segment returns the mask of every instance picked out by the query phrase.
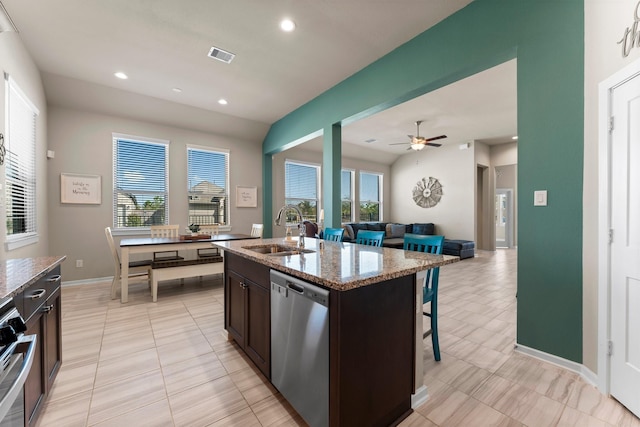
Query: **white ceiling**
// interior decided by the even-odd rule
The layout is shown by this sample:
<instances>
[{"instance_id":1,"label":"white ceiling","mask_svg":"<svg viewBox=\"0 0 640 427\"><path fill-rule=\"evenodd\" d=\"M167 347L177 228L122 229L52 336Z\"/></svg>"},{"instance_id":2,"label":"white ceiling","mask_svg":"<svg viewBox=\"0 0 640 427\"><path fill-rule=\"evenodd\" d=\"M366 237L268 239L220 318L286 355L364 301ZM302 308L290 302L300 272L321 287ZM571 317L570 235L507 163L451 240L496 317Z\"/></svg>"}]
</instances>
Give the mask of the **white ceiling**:
<instances>
[{"instance_id":1,"label":"white ceiling","mask_svg":"<svg viewBox=\"0 0 640 427\"><path fill-rule=\"evenodd\" d=\"M473 0L181 0L73 0L39 1L1 0L42 74L49 103L98 110L116 109L123 115L142 118L141 104L142 96L155 98L150 109L158 117L169 103L184 114L166 114L166 123L198 129L203 129L202 119L229 124L239 138L262 138L270 124L437 23L469 4ZM468 139L499 138L515 133L515 67L515 63L486 76L473 76L476 81L460 89L443 89L345 127L342 141L358 144L371 137L378 140L368 147L403 155L405 147L388 148L387 141L402 142L415 132L415 120L424 120L420 133L427 136L444 133L449 134L446 144ZM231 65L206 57L212 45L237 54ZM277 26L282 17L291 17L298 27L293 33L284 33ZM125 72L130 79L121 81L112 75L117 71ZM223 107L216 102L221 97L230 103ZM254 130L242 132L248 120Z\"/></svg>"}]
</instances>

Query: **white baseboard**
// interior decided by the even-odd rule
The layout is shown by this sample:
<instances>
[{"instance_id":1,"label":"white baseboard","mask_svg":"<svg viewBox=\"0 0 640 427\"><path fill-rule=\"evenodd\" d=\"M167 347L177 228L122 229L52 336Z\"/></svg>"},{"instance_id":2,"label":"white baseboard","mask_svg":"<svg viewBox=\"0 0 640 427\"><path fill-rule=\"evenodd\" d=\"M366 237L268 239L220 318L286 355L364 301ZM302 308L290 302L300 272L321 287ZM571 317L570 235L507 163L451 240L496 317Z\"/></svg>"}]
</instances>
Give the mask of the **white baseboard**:
<instances>
[{"instance_id":1,"label":"white baseboard","mask_svg":"<svg viewBox=\"0 0 640 427\"><path fill-rule=\"evenodd\" d=\"M599 379L597 375L592 371L584 365L580 365L582 366L581 374L580 372L582 378L587 382L599 389L598 386ZM603 392L602 390L599 391Z\"/></svg>"},{"instance_id":2,"label":"white baseboard","mask_svg":"<svg viewBox=\"0 0 640 427\"><path fill-rule=\"evenodd\" d=\"M108 282L112 282L113 278L113 276L109 276L111 277L95 278L86 279L71 281L63 281L61 285L63 287L71 286L75 286L89 284L94 284Z\"/></svg>"},{"instance_id":3,"label":"white baseboard","mask_svg":"<svg viewBox=\"0 0 640 427\"><path fill-rule=\"evenodd\" d=\"M527 355L558 366L580 375L580 377L588 383L596 387L597 381L597 375L585 366L582 364L575 362L532 348L516 343L515 350L519 352Z\"/></svg>"},{"instance_id":4,"label":"white baseboard","mask_svg":"<svg viewBox=\"0 0 640 427\"><path fill-rule=\"evenodd\" d=\"M427 401L428 397L428 392L427 387L426 385L422 385L419 389L417 389L415 393L411 395L411 409L415 409L420 406Z\"/></svg>"}]
</instances>

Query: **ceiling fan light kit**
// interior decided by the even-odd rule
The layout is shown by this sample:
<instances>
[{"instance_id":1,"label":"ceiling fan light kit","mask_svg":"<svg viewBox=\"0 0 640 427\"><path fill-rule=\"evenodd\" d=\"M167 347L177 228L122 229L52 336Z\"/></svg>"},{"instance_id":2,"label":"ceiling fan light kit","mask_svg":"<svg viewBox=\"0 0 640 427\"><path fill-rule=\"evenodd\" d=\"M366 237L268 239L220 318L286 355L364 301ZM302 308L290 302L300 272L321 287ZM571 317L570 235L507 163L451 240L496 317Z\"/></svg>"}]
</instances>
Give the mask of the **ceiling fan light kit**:
<instances>
[{"instance_id":1,"label":"ceiling fan light kit","mask_svg":"<svg viewBox=\"0 0 640 427\"><path fill-rule=\"evenodd\" d=\"M411 150L418 151L422 150L426 146L440 147L443 144L429 142L440 139L447 138L446 134L434 137L428 138L419 135L419 127L422 121L415 121L417 129L416 136L408 135L410 142L409 140L410 147L406 150ZM403 145L407 143L395 143L390 145Z\"/></svg>"}]
</instances>

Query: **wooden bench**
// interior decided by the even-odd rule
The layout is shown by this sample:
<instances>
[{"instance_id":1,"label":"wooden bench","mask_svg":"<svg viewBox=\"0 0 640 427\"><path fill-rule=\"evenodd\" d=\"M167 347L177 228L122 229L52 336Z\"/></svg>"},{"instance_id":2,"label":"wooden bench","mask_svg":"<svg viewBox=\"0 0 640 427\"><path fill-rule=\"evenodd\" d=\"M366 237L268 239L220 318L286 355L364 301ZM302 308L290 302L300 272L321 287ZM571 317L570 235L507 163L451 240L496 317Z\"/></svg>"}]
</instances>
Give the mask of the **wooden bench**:
<instances>
[{"instance_id":1,"label":"wooden bench","mask_svg":"<svg viewBox=\"0 0 640 427\"><path fill-rule=\"evenodd\" d=\"M180 279L188 277L192 277L217 274L223 274L224 268L223 258L221 255L213 256L209 255L193 259L155 261L151 263L151 281L152 301L157 303L158 282L166 280Z\"/></svg>"}]
</instances>

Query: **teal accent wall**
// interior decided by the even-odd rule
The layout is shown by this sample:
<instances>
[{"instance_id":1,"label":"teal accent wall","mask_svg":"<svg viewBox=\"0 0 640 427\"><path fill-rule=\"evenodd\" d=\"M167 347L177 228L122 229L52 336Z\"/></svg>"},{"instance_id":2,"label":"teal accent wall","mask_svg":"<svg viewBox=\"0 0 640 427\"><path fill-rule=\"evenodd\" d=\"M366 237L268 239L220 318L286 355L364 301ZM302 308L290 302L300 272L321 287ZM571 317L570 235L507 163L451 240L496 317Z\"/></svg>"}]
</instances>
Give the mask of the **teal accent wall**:
<instances>
[{"instance_id":1,"label":"teal accent wall","mask_svg":"<svg viewBox=\"0 0 640 427\"><path fill-rule=\"evenodd\" d=\"M339 124L335 124L324 132L323 149L323 168L322 172L323 178L323 194L322 201L325 214L324 227L340 227L341 223L341 154L341 132L342 128Z\"/></svg>"},{"instance_id":2,"label":"teal accent wall","mask_svg":"<svg viewBox=\"0 0 640 427\"><path fill-rule=\"evenodd\" d=\"M584 104L584 0L476 0L463 9L330 89L273 124L263 143L263 152L267 154L282 151L306 136L339 123L343 125L423 94L513 58L518 59L518 185L519 189L518 212L518 343L576 362L582 363L582 195ZM533 190L548 190L548 207L533 207ZM265 199L270 190L265 183Z\"/></svg>"},{"instance_id":3,"label":"teal accent wall","mask_svg":"<svg viewBox=\"0 0 640 427\"><path fill-rule=\"evenodd\" d=\"M273 169L272 154L263 154L263 166L262 170L263 176L262 180L263 184L263 192L262 196L263 204L263 236L266 238L272 236L273 220L274 222L273 213L273 199L272 195L273 181Z\"/></svg>"}]
</instances>

